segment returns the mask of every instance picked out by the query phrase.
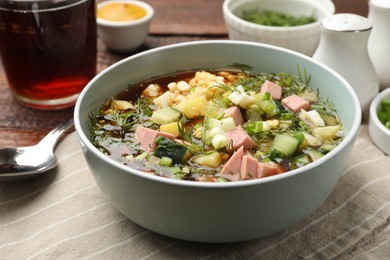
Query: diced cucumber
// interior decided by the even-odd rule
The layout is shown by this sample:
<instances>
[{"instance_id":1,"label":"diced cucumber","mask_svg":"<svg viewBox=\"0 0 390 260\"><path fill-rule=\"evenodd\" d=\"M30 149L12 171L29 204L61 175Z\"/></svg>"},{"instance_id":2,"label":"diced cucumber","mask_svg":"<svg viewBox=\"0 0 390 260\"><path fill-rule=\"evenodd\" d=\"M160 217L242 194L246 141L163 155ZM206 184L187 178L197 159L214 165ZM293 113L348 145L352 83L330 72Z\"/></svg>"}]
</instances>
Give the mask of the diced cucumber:
<instances>
[{"instance_id":1,"label":"diced cucumber","mask_svg":"<svg viewBox=\"0 0 390 260\"><path fill-rule=\"evenodd\" d=\"M174 108L170 107L165 107L167 108L164 108L154 111L151 117L152 122L156 124L161 125L170 123L178 121L181 116L181 112Z\"/></svg>"},{"instance_id":2,"label":"diced cucumber","mask_svg":"<svg viewBox=\"0 0 390 260\"><path fill-rule=\"evenodd\" d=\"M320 146L319 150L325 152L325 153L329 152L334 149L337 145L335 144L328 143L324 143L324 144Z\"/></svg>"},{"instance_id":3,"label":"diced cucumber","mask_svg":"<svg viewBox=\"0 0 390 260\"><path fill-rule=\"evenodd\" d=\"M309 156L312 161L316 161L317 160L323 156L325 155L319 151L315 149L309 148L310 149L305 149L303 152Z\"/></svg>"},{"instance_id":4,"label":"diced cucumber","mask_svg":"<svg viewBox=\"0 0 390 260\"><path fill-rule=\"evenodd\" d=\"M296 169L306 165L310 163L311 161L309 155L305 154L301 154L296 157L295 157L291 163L291 167L292 169Z\"/></svg>"},{"instance_id":5,"label":"diced cucumber","mask_svg":"<svg viewBox=\"0 0 390 260\"><path fill-rule=\"evenodd\" d=\"M292 154L297 150L299 145L300 145L300 140L297 138L286 133L282 133L284 134L278 134L276 135L272 145L272 149L282 156L288 156Z\"/></svg>"},{"instance_id":6,"label":"diced cucumber","mask_svg":"<svg viewBox=\"0 0 390 260\"><path fill-rule=\"evenodd\" d=\"M317 160L323 156L324 156L324 153L312 148L308 148L303 151L304 153L297 156L292 160L291 164L291 168L294 169L299 168L308 164L312 162Z\"/></svg>"}]
</instances>

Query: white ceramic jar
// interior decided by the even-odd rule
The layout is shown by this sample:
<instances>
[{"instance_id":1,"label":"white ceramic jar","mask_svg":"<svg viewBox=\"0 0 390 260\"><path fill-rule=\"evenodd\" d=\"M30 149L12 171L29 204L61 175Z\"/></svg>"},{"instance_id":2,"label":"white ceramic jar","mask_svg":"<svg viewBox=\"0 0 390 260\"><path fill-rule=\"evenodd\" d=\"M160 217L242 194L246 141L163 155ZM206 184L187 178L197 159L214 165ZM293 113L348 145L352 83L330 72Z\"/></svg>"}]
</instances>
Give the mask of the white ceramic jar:
<instances>
[{"instance_id":1,"label":"white ceramic jar","mask_svg":"<svg viewBox=\"0 0 390 260\"><path fill-rule=\"evenodd\" d=\"M357 94L361 105L362 111L367 112L371 101L379 91L379 87L378 78L368 53L368 40L372 27L371 21L364 17L355 14L339 13L323 19L321 22L321 38L319 46L313 56L314 59L321 62L335 70L349 82Z\"/></svg>"},{"instance_id":2,"label":"white ceramic jar","mask_svg":"<svg viewBox=\"0 0 390 260\"><path fill-rule=\"evenodd\" d=\"M373 63L379 79L380 88L383 89L390 86L390 0L369 0L369 8L368 19L373 22L373 27L368 43L368 47L369 53Z\"/></svg>"}]
</instances>

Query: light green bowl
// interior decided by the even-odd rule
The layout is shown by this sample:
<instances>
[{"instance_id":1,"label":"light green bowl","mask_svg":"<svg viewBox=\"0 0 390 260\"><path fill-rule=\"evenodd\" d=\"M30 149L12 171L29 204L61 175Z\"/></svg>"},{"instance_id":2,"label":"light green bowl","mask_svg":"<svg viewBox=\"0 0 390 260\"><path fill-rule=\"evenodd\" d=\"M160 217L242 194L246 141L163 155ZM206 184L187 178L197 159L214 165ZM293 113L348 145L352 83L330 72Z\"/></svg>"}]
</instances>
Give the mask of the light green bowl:
<instances>
[{"instance_id":1,"label":"light green bowl","mask_svg":"<svg viewBox=\"0 0 390 260\"><path fill-rule=\"evenodd\" d=\"M100 189L120 212L139 225L163 235L185 240L207 242L234 242L259 238L283 230L305 218L319 207L330 194L338 181L350 155L361 121L361 112L357 96L345 80L333 71L302 54L277 47L255 43L235 41L203 41L178 44L157 48L129 57L111 66L96 76L86 87L81 94L75 107L75 127L87 161L91 171ZM333 100L344 127L345 140L332 151L317 161L299 169L279 175L256 180L226 183L203 183L169 179L150 175L129 168L109 158L92 145L89 139L90 116L96 112L104 100L124 89L130 84L155 76L180 70L203 68L224 68L236 62L253 66L257 72L276 72L297 73L297 66L311 74L311 86L319 89L320 94Z\"/></svg>"}]
</instances>

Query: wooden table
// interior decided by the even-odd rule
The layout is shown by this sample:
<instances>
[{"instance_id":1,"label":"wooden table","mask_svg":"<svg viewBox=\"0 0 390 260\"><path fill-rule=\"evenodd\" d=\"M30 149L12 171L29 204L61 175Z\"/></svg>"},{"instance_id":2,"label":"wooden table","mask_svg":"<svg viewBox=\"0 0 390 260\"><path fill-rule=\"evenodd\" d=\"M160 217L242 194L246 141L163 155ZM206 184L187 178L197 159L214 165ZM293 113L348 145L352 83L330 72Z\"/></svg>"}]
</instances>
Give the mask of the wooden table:
<instances>
[{"instance_id":1,"label":"wooden table","mask_svg":"<svg viewBox=\"0 0 390 260\"><path fill-rule=\"evenodd\" d=\"M156 15L151 25L150 31L150 35L143 47L135 52L139 52L144 50L174 43L198 40L215 39L228 39L227 32L222 14L222 6L223 0L145 0L155 8ZM45 111L35 110L21 106L14 101L7 84L6 77L0 63L0 147L15 146L25 146L35 144L53 128L60 123L73 116L73 108L56 111ZM334 0L337 13L355 13L363 16L367 16L368 10L368 0L362 0L347 1L339 0ZM103 44L99 40L98 45L98 72L110 65L134 53L125 54L118 54L108 51Z\"/></svg>"}]
</instances>

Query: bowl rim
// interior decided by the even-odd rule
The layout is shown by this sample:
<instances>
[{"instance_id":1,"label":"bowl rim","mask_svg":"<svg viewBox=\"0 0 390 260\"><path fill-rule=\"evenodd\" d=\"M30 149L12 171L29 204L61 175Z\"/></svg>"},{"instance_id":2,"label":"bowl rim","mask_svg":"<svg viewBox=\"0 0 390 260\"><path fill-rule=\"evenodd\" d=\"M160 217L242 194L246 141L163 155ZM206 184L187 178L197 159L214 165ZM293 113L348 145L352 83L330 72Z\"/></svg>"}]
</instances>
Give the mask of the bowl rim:
<instances>
[{"instance_id":1,"label":"bowl rim","mask_svg":"<svg viewBox=\"0 0 390 260\"><path fill-rule=\"evenodd\" d=\"M301 30L310 29L308 28L318 27L320 24L322 19L318 19L317 21L307 24L295 26L282 27L280 26L272 26L257 24L250 22L244 20L244 19L240 18L234 14L230 6L232 2L236 1L238 0L225 0L222 7L223 11L226 21L234 22L235 24L251 28L253 30L259 30L278 31L282 32L294 30L296 31ZM321 3L317 3L318 0L313 1L307 0L297 0L300 2L306 3L315 7L318 11L319 9L317 4L325 3L326 2L332 10L330 11L329 16L335 12L335 7L333 2L329 0L321 0ZM246 1L241 1L240 5L250 2L257 2L253 0L248 0ZM277 0L280 1L285 1L283 0ZM327 16L323 17L324 18Z\"/></svg>"},{"instance_id":2,"label":"bowl rim","mask_svg":"<svg viewBox=\"0 0 390 260\"><path fill-rule=\"evenodd\" d=\"M86 86L79 95L74 108L74 121L75 129L84 151L87 150L106 163L128 174L132 174L145 179L155 182L160 182L165 184L182 186L194 188L215 188L219 189L248 187L265 183L275 182L284 179L305 173L305 172L322 164L347 146L355 137L360 129L361 119L361 110L357 95L350 84L346 80L333 70L325 65L312 59L312 58L300 53L284 48L272 45L262 43L234 40L211 40L203 41L199 41L183 42L159 47L138 53L121 60L109 66L96 75ZM79 117L81 113L81 106L82 102L90 88L92 88L95 82L99 80L101 76L128 61L134 59L147 55L151 55L157 52L172 49L179 47L183 47L195 45L216 45L214 44L227 45L244 45L276 50L291 55L295 55L302 59L308 60L327 71L340 80L347 89L354 101L354 109L356 112L349 133L344 136L344 140L331 151L319 159L301 168L291 170L282 174L252 180L229 182L198 182L173 179L149 174L142 171L130 168L106 156L93 145L82 129Z\"/></svg>"},{"instance_id":3,"label":"bowl rim","mask_svg":"<svg viewBox=\"0 0 390 260\"><path fill-rule=\"evenodd\" d=\"M390 98L390 87L383 90L378 94L377 94L371 102L369 112L372 123L384 134L390 138L390 130L385 127L379 119L377 113L379 109L381 100L385 98Z\"/></svg>"},{"instance_id":4,"label":"bowl rim","mask_svg":"<svg viewBox=\"0 0 390 260\"><path fill-rule=\"evenodd\" d=\"M150 21L154 16L155 12L153 7L149 4L145 2L137 0L109 0L111 1L106 1L100 2L97 4L96 9L98 9L104 6L105 6L117 3L130 3L138 6L146 10L146 15L138 19L130 21L118 22L120 21L111 21L98 17L96 18L98 26L117 27L121 27L134 26Z\"/></svg>"}]
</instances>

